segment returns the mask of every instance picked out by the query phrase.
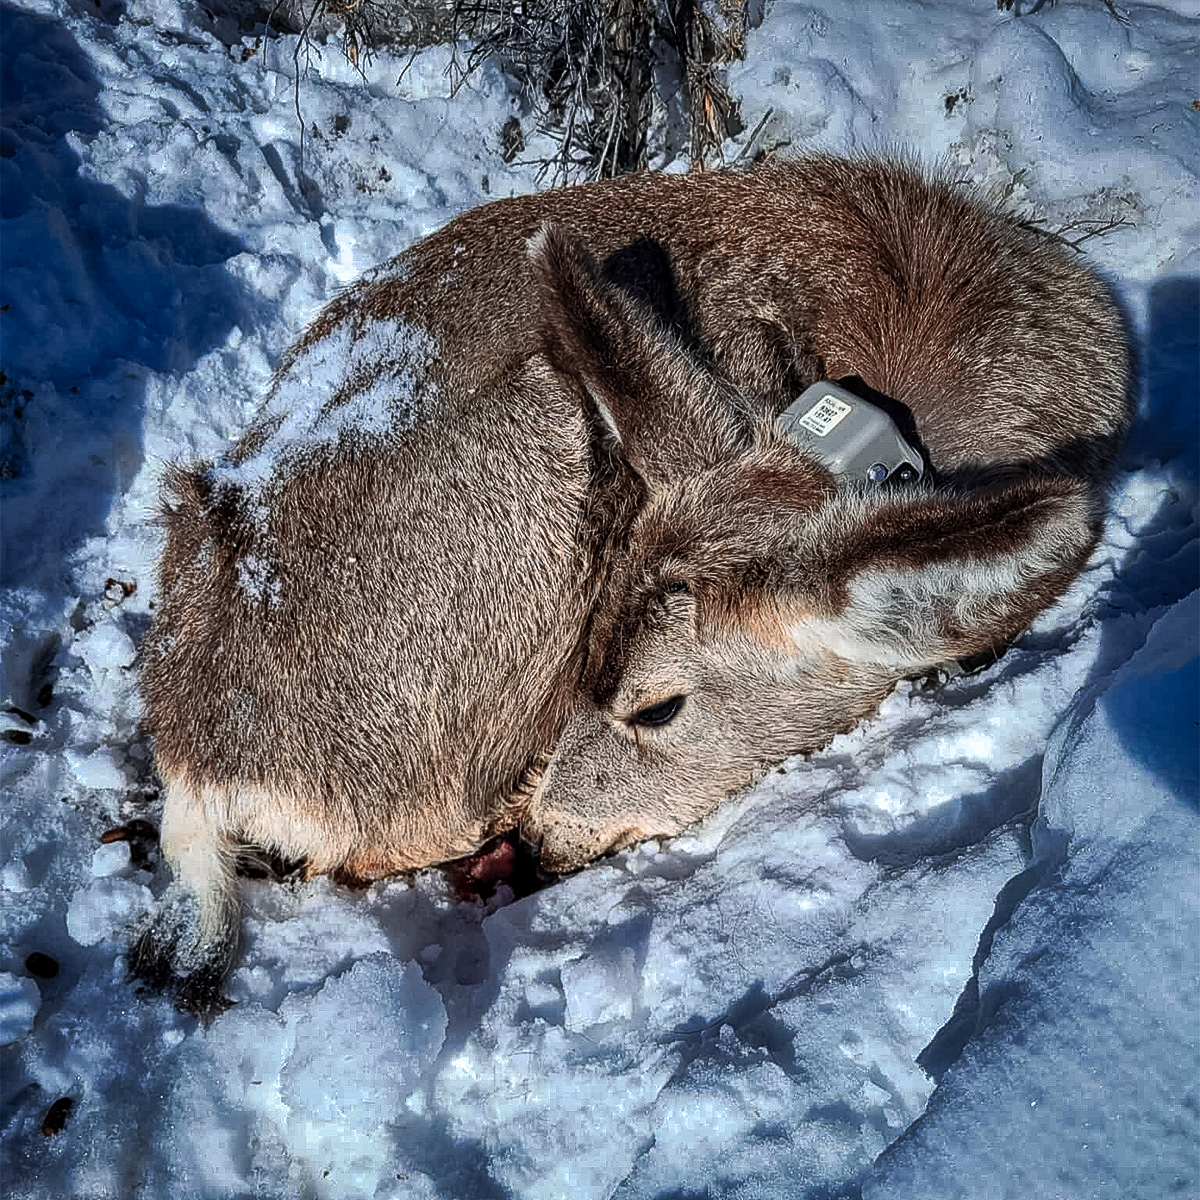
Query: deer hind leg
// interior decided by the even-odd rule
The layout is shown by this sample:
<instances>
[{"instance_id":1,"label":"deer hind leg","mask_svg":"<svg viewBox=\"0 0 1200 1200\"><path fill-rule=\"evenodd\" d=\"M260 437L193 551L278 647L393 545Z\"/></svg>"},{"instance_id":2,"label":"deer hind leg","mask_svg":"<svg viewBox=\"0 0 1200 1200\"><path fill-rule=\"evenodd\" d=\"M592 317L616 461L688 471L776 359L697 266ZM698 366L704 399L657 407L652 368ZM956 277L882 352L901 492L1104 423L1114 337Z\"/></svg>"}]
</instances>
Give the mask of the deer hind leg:
<instances>
[{"instance_id":1,"label":"deer hind leg","mask_svg":"<svg viewBox=\"0 0 1200 1200\"><path fill-rule=\"evenodd\" d=\"M240 926L240 911L236 873L238 845L228 834L225 819L227 806L218 788L194 788L177 778L168 784L161 833L161 846L175 877L148 921L137 932L130 963L132 975L171 994L180 1008L206 1020L229 1005L221 990L237 951Z\"/></svg>"}]
</instances>

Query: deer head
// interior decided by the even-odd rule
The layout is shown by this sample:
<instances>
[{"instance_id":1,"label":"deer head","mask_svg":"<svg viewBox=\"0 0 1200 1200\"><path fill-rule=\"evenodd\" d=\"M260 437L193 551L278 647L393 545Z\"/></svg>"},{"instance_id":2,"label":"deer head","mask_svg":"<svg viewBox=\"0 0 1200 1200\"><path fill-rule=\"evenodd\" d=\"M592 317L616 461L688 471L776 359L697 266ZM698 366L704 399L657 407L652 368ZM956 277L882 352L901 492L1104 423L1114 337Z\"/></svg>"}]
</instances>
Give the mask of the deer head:
<instances>
[{"instance_id":1,"label":"deer head","mask_svg":"<svg viewBox=\"0 0 1200 1200\"><path fill-rule=\"evenodd\" d=\"M520 821L524 837L540 844L544 866L562 872L641 838L676 833L786 756L814 751L871 713L896 682L951 659L978 654L1007 642L1066 587L1094 545L1100 514L1086 484L1075 479L1002 469L965 490L922 485L888 490L839 486L820 462L777 430L770 416L702 363L601 277L583 249L560 230L546 227L530 245L543 309L546 351L558 371L579 380L607 445L640 478L646 497L622 544L613 547L607 582L591 616L586 664L576 704Z\"/></svg>"}]
</instances>

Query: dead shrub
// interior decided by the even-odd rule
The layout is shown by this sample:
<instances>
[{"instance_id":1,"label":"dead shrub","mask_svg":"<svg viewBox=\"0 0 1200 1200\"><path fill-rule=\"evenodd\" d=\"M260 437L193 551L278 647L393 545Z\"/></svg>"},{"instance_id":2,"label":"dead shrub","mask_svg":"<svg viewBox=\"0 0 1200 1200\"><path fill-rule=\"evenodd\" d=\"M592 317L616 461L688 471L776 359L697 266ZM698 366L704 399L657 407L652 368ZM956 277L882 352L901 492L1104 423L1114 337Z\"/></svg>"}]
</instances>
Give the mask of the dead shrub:
<instances>
[{"instance_id":1,"label":"dead shrub","mask_svg":"<svg viewBox=\"0 0 1200 1200\"><path fill-rule=\"evenodd\" d=\"M271 25L298 33L297 77L305 67L314 39L339 38L343 52L355 64L380 46L417 48L443 42L455 46L451 85L457 90L485 61L494 60L515 81L535 131L552 139L554 152L533 159L553 185L614 176L646 168L652 136L667 156L686 151L694 167L713 165L726 139L743 130L736 103L724 83L725 67L744 56L749 0L598 0L581 4L566 0L319 0L281 0L268 18ZM501 135L506 159L523 152L525 136L509 122Z\"/></svg>"}]
</instances>

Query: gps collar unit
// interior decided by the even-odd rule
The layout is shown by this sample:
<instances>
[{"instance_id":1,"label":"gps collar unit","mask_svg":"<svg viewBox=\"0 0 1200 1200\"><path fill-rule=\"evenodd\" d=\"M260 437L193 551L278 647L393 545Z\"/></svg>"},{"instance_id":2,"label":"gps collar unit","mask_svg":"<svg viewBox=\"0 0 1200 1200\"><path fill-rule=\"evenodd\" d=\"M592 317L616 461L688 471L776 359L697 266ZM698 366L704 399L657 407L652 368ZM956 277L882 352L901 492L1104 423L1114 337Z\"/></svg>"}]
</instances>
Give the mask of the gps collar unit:
<instances>
[{"instance_id":1,"label":"gps collar unit","mask_svg":"<svg viewBox=\"0 0 1200 1200\"><path fill-rule=\"evenodd\" d=\"M878 486L888 483L912 483L924 475L924 463L919 453L908 444L890 416L882 409L834 383L823 381L808 388L776 420L776 429L795 444L812 450L840 484L858 480Z\"/></svg>"}]
</instances>

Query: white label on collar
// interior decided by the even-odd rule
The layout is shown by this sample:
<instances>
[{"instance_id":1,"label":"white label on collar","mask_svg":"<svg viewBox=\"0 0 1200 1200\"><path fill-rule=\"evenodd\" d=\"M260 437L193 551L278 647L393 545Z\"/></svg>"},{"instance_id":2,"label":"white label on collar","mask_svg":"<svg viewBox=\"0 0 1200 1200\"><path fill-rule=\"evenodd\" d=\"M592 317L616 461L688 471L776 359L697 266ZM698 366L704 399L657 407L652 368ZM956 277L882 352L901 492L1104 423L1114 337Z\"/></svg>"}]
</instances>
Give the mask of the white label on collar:
<instances>
[{"instance_id":1,"label":"white label on collar","mask_svg":"<svg viewBox=\"0 0 1200 1200\"><path fill-rule=\"evenodd\" d=\"M798 418L799 424L818 436L824 437L842 421L852 410L851 406L832 394L826 393L808 411Z\"/></svg>"}]
</instances>

